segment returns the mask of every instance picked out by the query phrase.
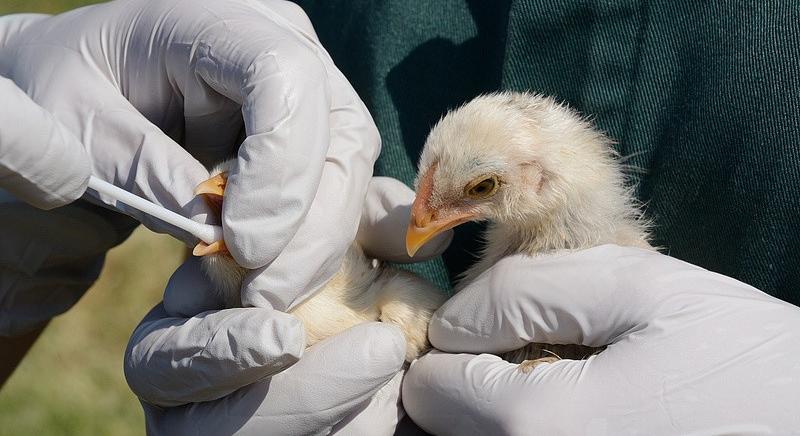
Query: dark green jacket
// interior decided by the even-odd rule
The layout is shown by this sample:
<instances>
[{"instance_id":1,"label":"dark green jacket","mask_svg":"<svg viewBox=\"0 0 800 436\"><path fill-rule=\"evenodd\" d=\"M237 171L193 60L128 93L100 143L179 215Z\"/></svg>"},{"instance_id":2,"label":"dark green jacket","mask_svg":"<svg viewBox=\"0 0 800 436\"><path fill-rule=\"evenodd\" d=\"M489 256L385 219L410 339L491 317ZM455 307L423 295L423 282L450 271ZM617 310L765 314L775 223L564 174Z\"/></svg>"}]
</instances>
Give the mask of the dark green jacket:
<instances>
[{"instance_id":1,"label":"dark green jacket","mask_svg":"<svg viewBox=\"0 0 800 436\"><path fill-rule=\"evenodd\" d=\"M793 1L578 1L341 0L301 1L326 48L369 107L382 134L384 147L375 173L396 177L410 184L428 130L446 110L483 93L499 89L532 90L561 98L591 117L618 142L619 150L637 170L632 174L638 183L638 195L647 205L646 213L656 221L656 243L671 255L739 279L792 303L800 304L800 24L800 3ZM475 228L460 230L456 242L441 261L426 264L426 274L443 284L466 266L475 252Z\"/></svg>"}]
</instances>

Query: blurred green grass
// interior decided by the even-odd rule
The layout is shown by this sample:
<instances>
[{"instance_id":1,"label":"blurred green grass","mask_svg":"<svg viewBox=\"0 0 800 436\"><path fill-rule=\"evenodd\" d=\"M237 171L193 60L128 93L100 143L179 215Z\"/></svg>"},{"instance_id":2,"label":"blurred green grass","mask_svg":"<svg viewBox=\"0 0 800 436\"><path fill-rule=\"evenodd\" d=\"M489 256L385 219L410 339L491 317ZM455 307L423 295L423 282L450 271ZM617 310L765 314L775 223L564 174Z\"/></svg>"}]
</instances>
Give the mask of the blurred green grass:
<instances>
[{"instance_id":1,"label":"blurred green grass","mask_svg":"<svg viewBox=\"0 0 800 436\"><path fill-rule=\"evenodd\" d=\"M32 12L53 14L95 3L100 3L102 0L3 0L0 4L0 15L15 13Z\"/></svg>"},{"instance_id":2,"label":"blurred green grass","mask_svg":"<svg viewBox=\"0 0 800 436\"><path fill-rule=\"evenodd\" d=\"M0 392L0 435L111 435L118 436L144 434L143 415L138 401L128 388L122 372L122 358L129 335L140 319L161 297L165 283L182 258L184 251L182 244L168 237L140 228L123 244L110 252L100 279L73 309L52 321L20 366ZM90 0L1 0L0 15L23 12L56 13L97 2Z\"/></svg>"}]
</instances>

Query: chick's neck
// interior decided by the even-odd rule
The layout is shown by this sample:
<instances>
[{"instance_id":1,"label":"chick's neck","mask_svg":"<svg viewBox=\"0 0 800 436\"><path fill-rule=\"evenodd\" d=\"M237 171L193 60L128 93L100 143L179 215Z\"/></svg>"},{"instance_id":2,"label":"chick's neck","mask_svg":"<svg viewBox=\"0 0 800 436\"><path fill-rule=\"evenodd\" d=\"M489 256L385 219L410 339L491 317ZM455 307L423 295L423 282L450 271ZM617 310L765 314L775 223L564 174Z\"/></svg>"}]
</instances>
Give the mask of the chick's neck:
<instances>
[{"instance_id":1,"label":"chick's neck","mask_svg":"<svg viewBox=\"0 0 800 436\"><path fill-rule=\"evenodd\" d=\"M584 207L578 208L561 207L550 213L509 222L491 222L483 236L484 244L479 261L465 272L459 282L457 290L503 258L515 254L535 256L560 250L576 250L611 243L620 245L649 248L647 224L640 219L636 207L626 200L624 195L617 195L616 199L607 199L606 204L594 202L583 202Z\"/></svg>"}]
</instances>

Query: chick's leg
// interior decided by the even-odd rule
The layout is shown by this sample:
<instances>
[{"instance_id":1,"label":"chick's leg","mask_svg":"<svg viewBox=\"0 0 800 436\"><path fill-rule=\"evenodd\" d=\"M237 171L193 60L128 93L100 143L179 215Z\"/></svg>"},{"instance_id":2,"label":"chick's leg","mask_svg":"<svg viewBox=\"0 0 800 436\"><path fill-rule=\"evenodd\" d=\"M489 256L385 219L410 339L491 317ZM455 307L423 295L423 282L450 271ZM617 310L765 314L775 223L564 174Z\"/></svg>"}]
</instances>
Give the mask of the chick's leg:
<instances>
[{"instance_id":1,"label":"chick's leg","mask_svg":"<svg viewBox=\"0 0 800 436\"><path fill-rule=\"evenodd\" d=\"M207 244L201 240L194 248L192 254L196 256L202 256L203 269L214 284L217 292L227 307L241 307L240 287L247 270L238 265L227 250L224 239ZM234 160L229 160L218 165L212 172L212 177L196 187L195 194L203 197L216 217L221 221L222 205L227 181L227 172L233 164Z\"/></svg>"},{"instance_id":2,"label":"chick's leg","mask_svg":"<svg viewBox=\"0 0 800 436\"><path fill-rule=\"evenodd\" d=\"M224 193L227 181L227 171L222 171L203 182L198 185L195 190L195 195L200 195L209 206L213 213L221 220L222 208ZM192 254L196 256L204 256L217 253L227 253L227 249L223 240L219 240L210 244L200 241L193 249Z\"/></svg>"}]
</instances>

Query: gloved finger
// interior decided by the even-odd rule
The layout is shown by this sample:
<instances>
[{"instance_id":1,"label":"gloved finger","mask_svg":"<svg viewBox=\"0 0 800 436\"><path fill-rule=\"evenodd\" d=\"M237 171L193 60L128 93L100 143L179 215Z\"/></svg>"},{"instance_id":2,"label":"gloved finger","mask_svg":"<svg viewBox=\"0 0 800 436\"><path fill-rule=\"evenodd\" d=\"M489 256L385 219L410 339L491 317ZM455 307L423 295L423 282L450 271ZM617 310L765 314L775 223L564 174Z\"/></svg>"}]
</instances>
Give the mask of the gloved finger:
<instances>
[{"instance_id":1,"label":"gloved finger","mask_svg":"<svg viewBox=\"0 0 800 436\"><path fill-rule=\"evenodd\" d=\"M580 251L533 257L518 255L503 259L484 273L441 307L433 317L429 332L430 341L438 349L454 352L504 352L519 348L531 342L599 346L611 343L623 334L653 319L653 310L674 292L676 280L702 275L705 270L647 250L607 245ZM651 277L672 278L671 287L663 287Z\"/></svg>"},{"instance_id":2,"label":"gloved finger","mask_svg":"<svg viewBox=\"0 0 800 436\"><path fill-rule=\"evenodd\" d=\"M263 306L270 303L276 309L285 310L304 300L325 284L339 269L343 256L355 238L367 189L372 175L373 166L379 150L380 138L367 110L347 81L324 54L327 60L331 98L329 118L330 122L330 145L326 154L320 183L310 209L295 235L273 262L251 274L245 280L242 300L244 305ZM303 268L298 268L297 259L303 259Z\"/></svg>"},{"instance_id":3,"label":"gloved finger","mask_svg":"<svg viewBox=\"0 0 800 436\"><path fill-rule=\"evenodd\" d=\"M0 186L18 198L38 208L49 209L62 206L82 196L86 189L91 171L90 159L79 140L51 114L35 103L10 80L0 77L0 94L4 103L0 106Z\"/></svg>"},{"instance_id":4,"label":"gloved finger","mask_svg":"<svg viewBox=\"0 0 800 436\"><path fill-rule=\"evenodd\" d=\"M560 361L538 367L529 373L522 373L516 364L511 364L494 355L450 354L433 351L414 362L407 372L402 389L403 407L415 423L430 433L440 435L517 435L540 434L585 434L588 416L599 408L590 403L597 398L586 396L583 387L577 382L583 371L590 371L591 361Z\"/></svg>"},{"instance_id":5,"label":"gloved finger","mask_svg":"<svg viewBox=\"0 0 800 436\"><path fill-rule=\"evenodd\" d=\"M197 73L208 85L232 100L241 104L246 136L239 150L237 163L229 174L223 216L223 224L227 245L232 255L240 265L253 269L272 262L291 240L306 216L317 191L331 138L330 126L331 96L326 73L318 48L313 42L286 28L286 21L258 3L251 3L252 9L247 11L223 11L223 2L218 6L222 15L238 22L236 27L218 26L216 22L210 22L208 30L200 37L196 64Z\"/></svg>"},{"instance_id":6,"label":"gloved finger","mask_svg":"<svg viewBox=\"0 0 800 436\"><path fill-rule=\"evenodd\" d=\"M12 14L0 16L0 49L11 39L30 25L49 17L51 15L28 13L23 13L19 14Z\"/></svg>"},{"instance_id":7,"label":"gloved finger","mask_svg":"<svg viewBox=\"0 0 800 436\"><path fill-rule=\"evenodd\" d=\"M330 434L359 436L362 435L394 435L399 422L405 415L400 399L400 394L404 372L400 371L384 386L373 395L369 402L364 404L351 413L351 415L339 422L332 430Z\"/></svg>"},{"instance_id":8,"label":"gloved finger","mask_svg":"<svg viewBox=\"0 0 800 436\"><path fill-rule=\"evenodd\" d=\"M272 377L246 387L218 401L188 405L164 411L153 426L158 434L260 434L264 433L286 435L327 434L338 423L360 408L398 373L404 361L405 342L401 332L395 326L379 323L370 323L360 325L319 343L308 349L302 359L292 367Z\"/></svg>"},{"instance_id":9,"label":"gloved finger","mask_svg":"<svg viewBox=\"0 0 800 436\"><path fill-rule=\"evenodd\" d=\"M424 261L441 254L449 245L453 237L453 231L449 230L438 235L432 240L421 247L414 257L410 258L407 253L405 235L410 217L410 209L415 197L414 191L398 180L388 177L372 177L368 188L357 236L357 240L368 256L392 262L405 263Z\"/></svg>"},{"instance_id":10,"label":"gloved finger","mask_svg":"<svg viewBox=\"0 0 800 436\"><path fill-rule=\"evenodd\" d=\"M301 322L291 315L269 309L243 308L204 312L191 318L169 317L160 303L149 313L135 330L127 347L124 364L125 375L129 385L141 400L160 406L175 406L192 402L208 401L220 398L238 389L281 371L297 362L304 350L305 335Z\"/></svg>"},{"instance_id":11,"label":"gloved finger","mask_svg":"<svg viewBox=\"0 0 800 436\"><path fill-rule=\"evenodd\" d=\"M202 78L192 74L192 80L183 81L184 113L186 128L186 144L190 147L192 154L207 166L230 159L237 146L245 139L241 103L240 99L233 100L213 91ZM209 6L220 9L214 11L216 15L207 25L212 27L218 25L220 17L234 14L243 21L262 20L261 16L266 13L265 8L270 10L276 21L286 20L282 23L264 22L263 27L275 27L280 25L315 43L319 42L310 21L301 8L294 3L282 1L270 1L247 5L237 1L219 1ZM260 13L250 12L247 18L242 19L235 11L245 9L253 5L260 9ZM234 52L239 50L235 39L228 39L220 42L230 45ZM181 12L186 16L197 10L197 2L187 4L191 11ZM213 42L205 41L207 45L214 46ZM194 68L191 61L187 67ZM192 29L193 25L186 28Z\"/></svg>"},{"instance_id":12,"label":"gloved finger","mask_svg":"<svg viewBox=\"0 0 800 436\"><path fill-rule=\"evenodd\" d=\"M215 284L208 278L203 269L201 258L192 256L187 259L173 274L168 282L164 292L163 303L164 310L170 317L189 318L200 313L225 307L225 303L220 294L215 288Z\"/></svg>"}]
</instances>

